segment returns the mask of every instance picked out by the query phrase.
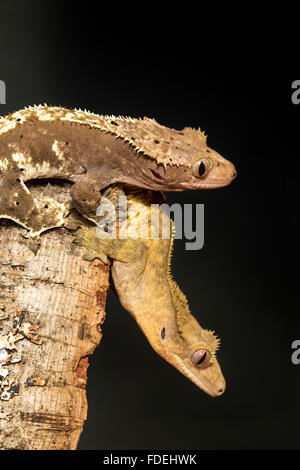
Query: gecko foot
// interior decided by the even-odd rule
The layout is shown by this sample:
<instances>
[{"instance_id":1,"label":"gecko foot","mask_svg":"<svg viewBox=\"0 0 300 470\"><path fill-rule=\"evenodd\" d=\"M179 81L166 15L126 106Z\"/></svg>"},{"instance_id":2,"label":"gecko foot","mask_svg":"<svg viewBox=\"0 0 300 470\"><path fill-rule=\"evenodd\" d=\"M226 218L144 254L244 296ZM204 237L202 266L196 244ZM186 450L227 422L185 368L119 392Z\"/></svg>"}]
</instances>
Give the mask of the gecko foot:
<instances>
[{"instance_id":1,"label":"gecko foot","mask_svg":"<svg viewBox=\"0 0 300 470\"><path fill-rule=\"evenodd\" d=\"M100 231L97 228L97 233L95 228L88 230L84 230L79 228L75 232L75 237L73 243L86 248L87 252L83 255L83 259L87 261L92 261L98 257L104 264L109 264L109 260L105 248L106 247L105 240L101 240L97 235ZM101 234L104 238L108 239L104 232ZM102 241L105 243L101 244L101 242Z\"/></svg>"}]
</instances>

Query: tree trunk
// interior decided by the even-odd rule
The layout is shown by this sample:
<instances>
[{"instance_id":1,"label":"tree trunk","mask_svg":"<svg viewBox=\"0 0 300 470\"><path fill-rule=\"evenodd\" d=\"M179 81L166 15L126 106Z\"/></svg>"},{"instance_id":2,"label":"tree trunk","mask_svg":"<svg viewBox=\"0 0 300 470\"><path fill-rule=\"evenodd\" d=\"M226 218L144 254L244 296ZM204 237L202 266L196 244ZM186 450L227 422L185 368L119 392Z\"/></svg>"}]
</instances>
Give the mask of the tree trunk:
<instances>
[{"instance_id":1,"label":"tree trunk","mask_svg":"<svg viewBox=\"0 0 300 470\"><path fill-rule=\"evenodd\" d=\"M0 417L0 449L22 449L33 450L76 449L77 444L87 415L86 383L87 377L88 357L99 343L101 338L100 324L104 321L106 293L108 286L109 267L104 265L98 260L91 262L82 260L84 249L72 243L73 235L64 228L55 229L41 234L40 245L35 254L29 241L24 236L24 229L7 221L0 220Z\"/></svg>"}]
</instances>

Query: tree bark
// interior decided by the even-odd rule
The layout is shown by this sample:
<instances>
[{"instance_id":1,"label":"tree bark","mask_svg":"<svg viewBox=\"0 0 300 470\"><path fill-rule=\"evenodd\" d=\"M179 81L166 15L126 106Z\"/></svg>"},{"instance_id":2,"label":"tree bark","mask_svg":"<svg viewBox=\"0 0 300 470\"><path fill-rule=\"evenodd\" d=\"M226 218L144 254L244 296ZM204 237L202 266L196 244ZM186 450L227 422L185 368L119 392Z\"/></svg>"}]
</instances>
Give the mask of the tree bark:
<instances>
[{"instance_id":1,"label":"tree bark","mask_svg":"<svg viewBox=\"0 0 300 470\"><path fill-rule=\"evenodd\" d=\"M76 449L87 413L86 384L87 379L88 357L99 343L101 338L101 325L105 317L105 303L108 284L109 267L102 264L100 260L89 262L82 259L84 249L72 243L73 235L64 228L54 229L41 235L40 244L35 255L28 239L24 238L25 230L8 221L0 220L0 426L0 449L52 450L61 449Z\"/></svg>"}]
</instances>

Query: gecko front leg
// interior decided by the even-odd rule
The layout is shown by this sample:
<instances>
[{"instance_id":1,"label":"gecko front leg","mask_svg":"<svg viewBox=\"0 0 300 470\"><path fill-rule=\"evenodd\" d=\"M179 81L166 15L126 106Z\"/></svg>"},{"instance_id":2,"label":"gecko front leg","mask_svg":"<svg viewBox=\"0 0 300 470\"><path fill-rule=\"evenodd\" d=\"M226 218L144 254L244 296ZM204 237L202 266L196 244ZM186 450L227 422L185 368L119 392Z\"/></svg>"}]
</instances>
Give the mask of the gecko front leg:
<instances>
[{"instance_id":1,"label":"gecko front leg","mask_svg":"<svg viewBox=\"0 0 300 470\"><path fill-rule=\"evenodd\" d=\"M71 195L74 206L83 216L97 223L98 221L97 210L101 202L101 191L119 179L113 175L113 171L109 171L107 177L105 168L101 169L91 169L86 173L78 177L71 189Z\"/></svg>"},{"instance_id":2,"label":"gecko front leg","mask_svg":"<svg viewBox=\"0 0 300 470\"><path fill-rule=\"evenodd\" d=\"M88 250L84 257L84 259L91 261L96 258L101 259L106 265L108 262L108 258L138 267L139 268L134 270L135 282L140 277L145 267L147 260L148 250L146 245L142 241L130 239L109 238L105 232L101 232L98 228L95 227L89 230L78 229L75 233L74 243L84 247ZM98 238L100 233L102 238Z\"/></svg>"}]
</instances>

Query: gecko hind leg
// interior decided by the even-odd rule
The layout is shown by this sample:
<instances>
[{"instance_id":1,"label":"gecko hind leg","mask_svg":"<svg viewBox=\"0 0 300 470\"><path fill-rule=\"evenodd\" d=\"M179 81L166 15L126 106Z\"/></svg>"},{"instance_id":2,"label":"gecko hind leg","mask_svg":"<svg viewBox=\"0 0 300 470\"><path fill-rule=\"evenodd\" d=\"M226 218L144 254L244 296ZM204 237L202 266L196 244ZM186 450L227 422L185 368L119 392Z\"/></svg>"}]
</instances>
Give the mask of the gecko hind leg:
<instances>
[{"instance_id":1,"label":"gecko hind leg","mask_svg":"<svg viewBox=\"0 0 300 470\"><path fill-rule=\"evenodd\" d=\"M8 173L4 172L0 173L0 218L6 218L12 220L21 225L30 231L32 235L36 234L42 229L37 208L33 199L28 189L23 182L18 171L13 171Z\"/></svg>"}]
</instances>

